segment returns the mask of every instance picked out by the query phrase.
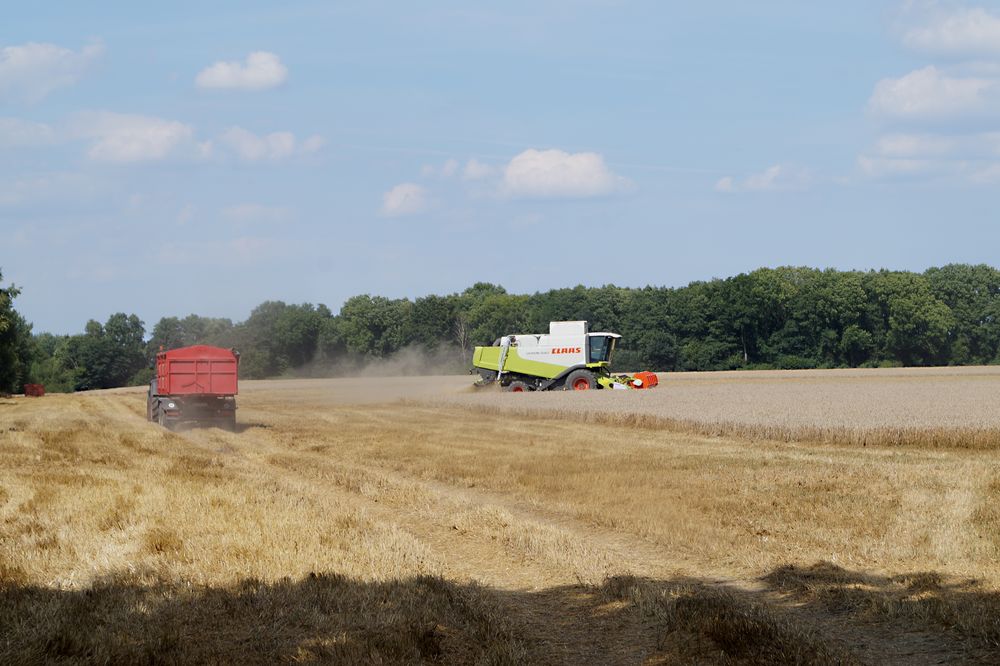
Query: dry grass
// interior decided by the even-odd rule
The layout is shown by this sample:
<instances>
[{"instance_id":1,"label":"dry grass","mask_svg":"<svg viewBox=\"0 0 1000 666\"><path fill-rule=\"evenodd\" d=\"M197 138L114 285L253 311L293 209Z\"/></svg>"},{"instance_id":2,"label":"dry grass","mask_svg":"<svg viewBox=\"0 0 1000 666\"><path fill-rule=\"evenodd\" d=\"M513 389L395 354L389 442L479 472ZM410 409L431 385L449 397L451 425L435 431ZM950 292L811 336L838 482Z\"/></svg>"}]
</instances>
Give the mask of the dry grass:
<instances>
[{"instance_id":1,"label":"dry grass","mask_svg":"<svg viewBox=\"0 0 1000 666\"><path fill-rule=\"evenodd\" d=\"M0 408L0 662L79 661L110 663L143 661L258 662L322 660L346 663L778 663L987 661L1000 635L996 623L1000 577L1000 481L991 450L857 447L740 439L607 424L458 405L378 404L378 387L369 381L248 383L241 399L241 433L207 429L173 434L144 422L140 390L13 400ZM455 394L468 378L423 380L421 393ZM406 397L412 380L388 383L387 398ZM556 395L556 399L604 399L609 393Z\"/></svg>"}]
</instances>

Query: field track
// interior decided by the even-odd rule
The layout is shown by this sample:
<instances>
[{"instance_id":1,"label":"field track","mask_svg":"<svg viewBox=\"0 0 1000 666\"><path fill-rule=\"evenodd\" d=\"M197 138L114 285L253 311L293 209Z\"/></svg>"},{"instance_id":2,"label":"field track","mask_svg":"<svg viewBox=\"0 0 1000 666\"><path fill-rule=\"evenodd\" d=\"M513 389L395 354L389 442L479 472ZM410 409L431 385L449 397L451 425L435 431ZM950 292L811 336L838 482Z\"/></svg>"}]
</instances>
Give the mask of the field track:
<instances>
[{"instance_id":1,"label":"field track","mask_svg":"<svg viewBox=\"0 0 1000 666\"><path fill-rule=\"evenodd\" d=\"M658 391L510 395L469 391L469 377L244 382L237 434L210 429L168 432L144 421L144 392L136 389L0 401L0 622L0 661L292 661L479 663L893 663L992 662L1000 646L1000 473L991 440L1000 375L977 369L962 371L665 377ZM891 442L827 436L860 428L872 433L926 431L935 435ZM896 413L887 399L923 399L919 422ZM802 405L786 430L750 429L776 422L798 400ZM980 405L956 420L941 397ZM982 438L977 446L963 446L963 437L974 430Z\"/></svg>"}]
</instances>

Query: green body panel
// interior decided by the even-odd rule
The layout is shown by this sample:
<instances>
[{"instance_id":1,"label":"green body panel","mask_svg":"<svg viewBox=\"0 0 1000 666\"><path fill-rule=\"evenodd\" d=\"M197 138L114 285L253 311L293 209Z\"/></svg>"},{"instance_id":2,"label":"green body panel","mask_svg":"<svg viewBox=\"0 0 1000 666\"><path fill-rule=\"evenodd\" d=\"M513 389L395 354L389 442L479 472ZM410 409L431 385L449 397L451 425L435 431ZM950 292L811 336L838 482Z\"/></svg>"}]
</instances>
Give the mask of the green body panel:
<instances>
[{"instance_id":1,"label":"green body panel","mask_svg":"<svg viewBox=\"0 0 1000 666\"><path fill-rule=\"evenodd\" d=\"M509 347L503 371L551 379L559 375L567 369L563 366L529 360L521 358L516 347ZM501 347L476 347L472 364L476 367L491 370L501 370L498 366Z\"/></svg>"},{"instance_id":2,"label":"green body panel","mask_svg":"<svg viewBox=\"0 0 1000 666\"><path fill-rule=\"evenodd\" d=\"M505 362L504 372L514 373L547 379L553 379L566 371L569 366L565 366L524 359L518 353L517 347L510 347ZM502 347L495 346L493 347L476 347L473 356L473 365L478 368L497 371ZM586 367L598 374L605 372L609 364L604 362L586 364Z\"/></svg>"}]
</instances>

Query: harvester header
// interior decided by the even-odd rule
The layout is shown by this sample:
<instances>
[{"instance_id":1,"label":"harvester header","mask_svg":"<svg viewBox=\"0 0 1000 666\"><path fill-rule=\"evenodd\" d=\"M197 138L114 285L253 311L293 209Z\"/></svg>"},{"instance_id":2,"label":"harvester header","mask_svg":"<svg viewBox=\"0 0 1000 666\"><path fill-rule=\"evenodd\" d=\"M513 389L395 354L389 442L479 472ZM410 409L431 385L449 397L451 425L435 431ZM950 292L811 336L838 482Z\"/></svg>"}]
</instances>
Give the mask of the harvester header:
<instances>
[{"instance_id":1,"label":"harvester header","mask_svg":"<svg viewBox=\"0 0 1000 666\"><path fill-rule=\"evenodd\" d=\"M610 371L611 360L617 342L622 336L608 332L590 332L587 321L550 322L549 334L521 334L502 336L491 346L476 347L473 354L474 372L478 372L481 378L477 386L498 384L506 390L515 392L558 389L565 390L652 388L659 383L653 372L642 372L631 375L612 375Z\"/></svg>"}]
</instances>

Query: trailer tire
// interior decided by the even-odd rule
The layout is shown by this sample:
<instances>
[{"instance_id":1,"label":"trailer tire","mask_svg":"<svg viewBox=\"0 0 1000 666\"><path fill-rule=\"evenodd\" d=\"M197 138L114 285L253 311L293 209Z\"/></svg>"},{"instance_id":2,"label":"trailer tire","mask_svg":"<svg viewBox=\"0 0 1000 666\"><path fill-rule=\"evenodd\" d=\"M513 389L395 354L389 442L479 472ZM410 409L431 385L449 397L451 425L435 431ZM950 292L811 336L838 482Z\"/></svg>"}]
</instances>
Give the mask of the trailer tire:
<instances>
[{"instance_id":1,"label":"trailer tire","mask_svg":"<svg viewBox=\"0 0 1000 666\"><path fill-rule=\"evenodd\" d=\"M589 370L579 369L570 373L566 378L564 385L564 390L591 390L596 388L596 381L593 374Z\"/></svg>"},{"instance_id":2,"label":"trailer tire","mask_svg":"<svg viewBox=\"0 0 1000 666\"><path fill-rule=\"evenodd\" d=\"M176 427L176 423L175 420L167 418L165 411L161 410L158 410L158 421L159 425L165 428L169 431L174 431Z\"/></svg>"},{"instance_id":3,"label":"trailer tire","mask_svg":"<svg viewBox=\"0 0 1000 666\"><path fill-rule=\"evenodd\" d=\"M531 390L530 386L526 382L519 380L515 380L503 388L508 392L526 392Z\"/></svg>"}]
</instances>

